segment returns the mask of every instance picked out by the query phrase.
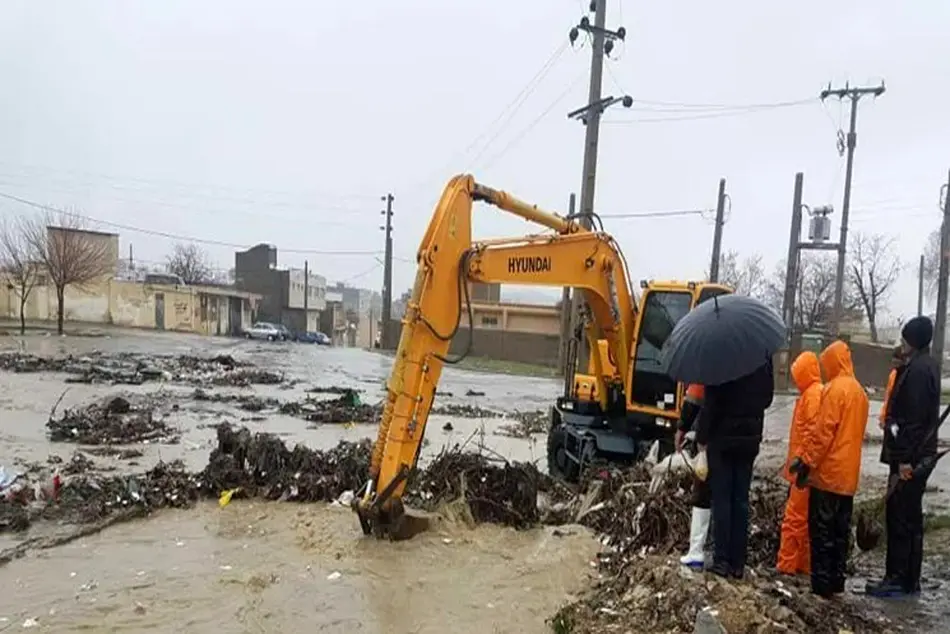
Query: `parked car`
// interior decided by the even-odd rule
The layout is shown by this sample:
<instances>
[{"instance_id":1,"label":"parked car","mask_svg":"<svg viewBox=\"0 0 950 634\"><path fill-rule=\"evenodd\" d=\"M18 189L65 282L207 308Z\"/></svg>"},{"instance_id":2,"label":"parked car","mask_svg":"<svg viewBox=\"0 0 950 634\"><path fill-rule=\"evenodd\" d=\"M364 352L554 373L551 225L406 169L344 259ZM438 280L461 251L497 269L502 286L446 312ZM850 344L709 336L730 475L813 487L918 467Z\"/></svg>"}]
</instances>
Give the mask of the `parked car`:
<instances>
[{"instance_id":1,"label":"parked car","mask_svg":"<svg viewBox=\"0 0 950 634\"><path fill-rule=\"evenodd\" d=\"M269 322L257 322L243 332L246 339L257 339L271 341L281 340L285 338L279 327Z\"/></svg>"},{"instance_id":2,"label":"parked car","mask_svg":"<svg viewBox=\"0 0 950 634\"><path fill-rule=\"evenodd\" d=\"M284 341L288 341L296 339L295 335L283 324L274 324L280 333L280 339Z\"/></svg>"},{"instance_id":3,"label":"parked car","mask_svg":"<svg viewBox=\"0 0 950 634\"><path fill-rule=\"evenodd\" d=\"M320 332L304 332L298 334L297 341L304 343L315 343L319 345L330 345L331 343L330 337L324 333Z\"/></svg>"}]
</instances>

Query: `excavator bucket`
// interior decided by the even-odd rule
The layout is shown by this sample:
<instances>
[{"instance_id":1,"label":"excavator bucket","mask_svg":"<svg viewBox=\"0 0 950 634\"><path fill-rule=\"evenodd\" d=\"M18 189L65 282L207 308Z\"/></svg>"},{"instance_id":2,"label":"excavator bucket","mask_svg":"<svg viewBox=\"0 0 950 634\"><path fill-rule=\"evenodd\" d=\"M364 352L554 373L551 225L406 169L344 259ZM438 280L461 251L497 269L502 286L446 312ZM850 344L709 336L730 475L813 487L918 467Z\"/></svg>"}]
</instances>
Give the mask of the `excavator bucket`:
<instances>
[{"instance_id":1,"label":"excavator bucket","mask_svg":"<svg viewBox=\"0 0 950 634\"><path fill-rule=\"evenodd\" d=\"M357 513L364 534L396 541L408 540L429 529L434 519L431 514L406 508L397 500L392 500L388 509L382 510L372 504L368 505L361 499L355 498L352 503L353 508Z\"/></svg>"}]
</instances>

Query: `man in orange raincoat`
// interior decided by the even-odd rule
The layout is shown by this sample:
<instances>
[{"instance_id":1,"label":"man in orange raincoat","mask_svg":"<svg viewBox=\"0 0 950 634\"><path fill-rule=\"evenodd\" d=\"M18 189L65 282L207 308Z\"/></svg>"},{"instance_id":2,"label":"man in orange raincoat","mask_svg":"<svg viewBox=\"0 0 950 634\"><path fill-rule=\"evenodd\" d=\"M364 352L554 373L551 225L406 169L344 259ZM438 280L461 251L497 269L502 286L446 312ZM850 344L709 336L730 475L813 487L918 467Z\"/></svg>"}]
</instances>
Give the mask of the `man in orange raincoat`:
<instances>
[{"instance_id":1,"label":"man in orange raincoat","mask_svg":"<svg viewBox=\"0 0 950 634\"><path fill-rule=\"evenodd\" d=\"M894 349L891 361L892 368L889 373L883 401L879 416L879 427L883 430L885 427L888 405L895 384L898 368L902 367L905 361L902 346L898 345Z\"/></svg>"},{"instance_id":2,"label":"man in orange raincoat","mask_svg":"<svg viewBox=\"0 0 950 634\"><path fill-rule=\"evenodd\" d=\"M846 343L838 339L821 352L820 363L826 380L815 425L806 431L802 455L794 460L788 469L797 475L796 486L800 487L806 482L810 485L808 514L811 558L811 588L815 594L825 597L844 592L846 556L853 509L853 500L860 474L862 447L868 419L869 404L867 394L855 377L850 351Z\"/></svg>"},{"instance_id":3,"label":"man in orange raincoat","mask_svg":"<svg viewBox=\"0 0 950 634\"><path fill-rule=\"evenodd\" d=\"M791 484L781 529L781 546L778 554L777 567L779 572L790 575L810 573L810 548L808 526L808 501L809 491L807 487L801 488L794 486L796 475L787 470L792 461L804 453L804 439L816 422L821 399L822 388L819 359L815 352L805 351L796 358L791 367L791 373L800 394L796 402L789 434L789 444L784 478Z\"/></svg>"},{"instance_id":4,"label":"man in orange raincoat","mask_svg":"<svg viewBox=\"0 0 950 634\"><path fill-rule=\"evenodd\" d=\"M693 477L693 483L691 504L692 508L689 551L679 559L682 565L702 569L706 560L704 551L711 521L711 494L708 481ZM675 438L676 451L682 451L686 440L691 433L695 438L694 424L703 405L705 392L703 384L691 384L687 388Z\"/></svg>"}]
</instances>

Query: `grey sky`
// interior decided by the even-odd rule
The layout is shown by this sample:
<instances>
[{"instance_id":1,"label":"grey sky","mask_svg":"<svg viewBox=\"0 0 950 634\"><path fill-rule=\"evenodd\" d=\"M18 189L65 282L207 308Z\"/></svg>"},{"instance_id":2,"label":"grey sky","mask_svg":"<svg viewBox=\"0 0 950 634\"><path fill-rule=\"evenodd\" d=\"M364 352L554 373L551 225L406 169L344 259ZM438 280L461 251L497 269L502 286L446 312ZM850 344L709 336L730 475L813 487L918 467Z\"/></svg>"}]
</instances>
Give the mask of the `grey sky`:
<instances>
[{"instance_id":1,"label":"grey sky","mask_svg":"<svg viewBox=\"0 0 950 634\"><path fill-rule=\"evenodd\" d=\"M381 250L379 196L391 190L395 195L396 293L411 284L414 252L443 184L452 173L471 169L480 180L557 211L564 210L569 191L579 189L583 128L564 114L585 102L589 47L564 52L499 137L472 162L480 147L463 154L563 42L585 8L579 0L343 2L37 2L10 0L0 5L0 191L44 203L75 206L97 219L245 245L265 240L279 245L282 265L300 265L306 256L314 269L332 279L356 278L352 282L379 289L382 276L373 256L288 254L287 250ZM815 98L814 104L701 119L682 109L645 106L609 111L602 129L596 208L605 213L712 207L719 177L727 177L732 204L723 247L763 253L770 269L785 251L794 171L806 172L806 203L842 205L843 163L835 148L835 127L848 121L836 100L820 107L816 94L829 82L888 82L884 97L861 102L853 204L854 230L892 233L898 238L903 261L914 262L939 217L936 197L950 165L944 77L950 76L950 46L946 40L950 3L871 0L777 2L683 0L674 2L608 1L608 26L626 26L627 42L609 60L604 93L628 92L637 100L700 104L756 104ZM699 277L707 265L713 225L699 216L670 219L610 220L606 226L622 243L634 277ZM526 232L525 224L479 207L475 231L483 237ZM172 241L120 230L124 251L131 241L138 259L162 261ZM912 265L891 303L895 314L915 310ZM218 266L233 267L232 249L208 247ZM30 213L19 204L3 201L0 214Z\"/></svg>"}]
</instances>

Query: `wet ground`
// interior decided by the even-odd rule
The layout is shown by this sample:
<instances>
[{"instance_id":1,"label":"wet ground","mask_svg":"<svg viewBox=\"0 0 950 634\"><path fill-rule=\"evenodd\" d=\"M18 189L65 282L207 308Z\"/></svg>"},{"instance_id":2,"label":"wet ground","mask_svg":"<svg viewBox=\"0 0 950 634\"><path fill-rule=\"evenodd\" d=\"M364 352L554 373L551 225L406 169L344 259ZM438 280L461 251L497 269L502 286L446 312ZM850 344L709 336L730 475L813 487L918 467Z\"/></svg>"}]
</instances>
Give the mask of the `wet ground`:
<instances>
[{"instance_id":1,"label":"wet ground","mask_svg":"<svg viewBox=\"0 0 950 634\"><path fill-rule=\"evenodd\" d=\"M571 594L587 586L597 542L582 529L554 533L549 529L520 532L485 525L473 531L451 526L404 545L363 540L353 514L334 507L236 502L222 509L210 504L191 511L164 511L148 521L131 523L9 564L3 574L14 582L0 598L0 628L33 619L48 631L163 630L250 632L319 630L324 632L443 632L448 621L456 632L547 632L544 621ZM375 437L375 425L315 424L294 416L242 411L229 403L194 402L194 386L148 383L139 386L65 385L61 374L1 372L0 381L0 466L46 461L51 454L68 461L78 446L47 441L45 424L55 403L58 411L126 391L159 400L165 421L181 433L178 444L155 442L133 446L144 455L133 459L93 456L97 468L141 472L161 460L182 459L191 470L204 468L214 441L214 425L224 420L278 434L288 443L328 449L339 441ZM308 387L332 385L359 388L363 402L378 402L391 366L389 357L357 350L155 333L120 333L107 337L32 336L0 339L0 349L19 348L40 355L85 354L94 351L205 355L225 354L288 374L296 385L213 388L215 394L252 394L286 401L306 398ZM560 381L445 369L436 404L480 407L509 413L547 408L559 390ZM471 439L507 459L534 461L544 469L544 433L518 439L498 434L512 419L432 415L422 456L423 463L444 447ZM778 396L767 421L760 469L776 471L783 458L794 397ZM864 454L863 491L882 490L882 468L877 462L878 445L870 444ZM950 465L941 464L931 481L939 488L950 480ZM931 507L946 505L945 493L936 491L927 496ZM17 540L9 535L0 539L0 549ZM881 434L872 421L868 435Z\"/></svg>"}]
</instances>

